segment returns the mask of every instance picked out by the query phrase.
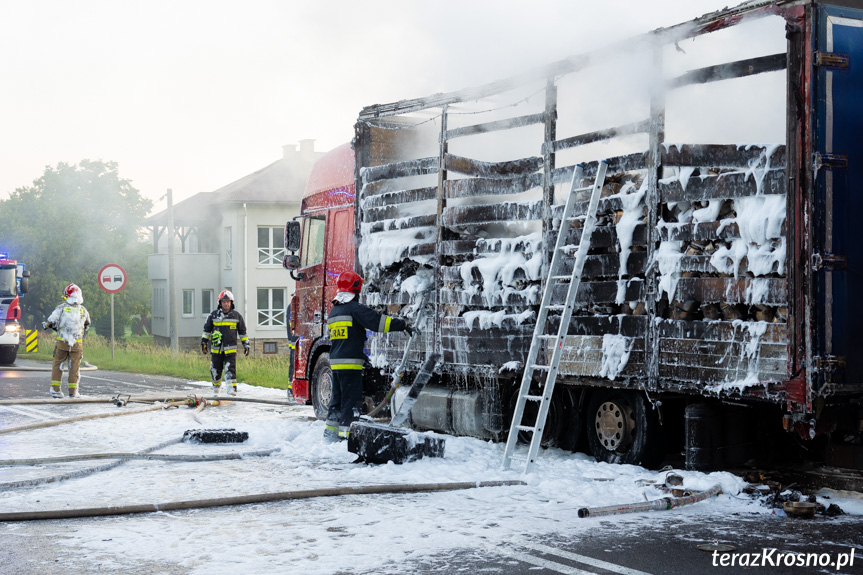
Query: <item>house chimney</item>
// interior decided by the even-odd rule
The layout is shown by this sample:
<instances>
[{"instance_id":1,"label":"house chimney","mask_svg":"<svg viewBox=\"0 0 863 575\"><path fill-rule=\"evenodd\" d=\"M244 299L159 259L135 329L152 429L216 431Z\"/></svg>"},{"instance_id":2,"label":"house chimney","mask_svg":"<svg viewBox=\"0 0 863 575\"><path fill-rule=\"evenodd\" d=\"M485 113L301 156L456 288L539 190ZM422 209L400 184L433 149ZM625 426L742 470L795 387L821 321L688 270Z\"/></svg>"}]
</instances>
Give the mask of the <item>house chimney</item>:
<instances>
[{"instance_id":1,"label":"house chimney","mask_svg":"<svg viewBox=\"0 0 863 575\"><path fill-rule=\"evenodd\" d=\"M297 152L295 144L282 145L283 151L283 159L288 159L293 157Z\"/></svg>"},{"instance_id":2,"label":"house chimney","mask_svg":"<svg viewBox=\"0 0 863 575\"><path fill-rule=\"evenodd\" d=\"M314 151L314 139L304 139L299 142L300 149L300 153L303 159L311 162L314 158L315 149Z\"/></svg>"}]
</instances>

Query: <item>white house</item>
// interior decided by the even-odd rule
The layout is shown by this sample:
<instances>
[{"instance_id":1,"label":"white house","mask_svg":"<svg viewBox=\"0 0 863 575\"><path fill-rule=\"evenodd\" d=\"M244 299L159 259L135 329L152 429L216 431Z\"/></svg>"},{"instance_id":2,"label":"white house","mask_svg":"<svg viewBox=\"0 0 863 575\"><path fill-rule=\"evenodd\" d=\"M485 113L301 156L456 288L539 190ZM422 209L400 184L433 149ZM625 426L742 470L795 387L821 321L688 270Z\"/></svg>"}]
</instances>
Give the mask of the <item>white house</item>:
<instances>
[{"instance_id":1,"label":"white house","mask_svg":"<svg viewBox=\"0 0 863 575\"><path fill-rule=\"evenodd\" d=\"M283 234L285 222L299 214L302 196L312 165L322 154L314 151L314 140L300 140L299 152L294 145L284 146L283 158L213 192L199 193L173 206L177 317L177 335L180 349L198 349L206 317L217 305L216 298L223 289L233 291L236 306L245 319L253 354L287 354L286 321L286 306L294 288L294 282L281 264L284 255ZM152 283L151 326L155 342L170 346L168 285L169 263L167 236L169 221L168 209L146 219L144 224L152 229L154 252L148 256L148 276Z\"/></svg>"}]
</instances>

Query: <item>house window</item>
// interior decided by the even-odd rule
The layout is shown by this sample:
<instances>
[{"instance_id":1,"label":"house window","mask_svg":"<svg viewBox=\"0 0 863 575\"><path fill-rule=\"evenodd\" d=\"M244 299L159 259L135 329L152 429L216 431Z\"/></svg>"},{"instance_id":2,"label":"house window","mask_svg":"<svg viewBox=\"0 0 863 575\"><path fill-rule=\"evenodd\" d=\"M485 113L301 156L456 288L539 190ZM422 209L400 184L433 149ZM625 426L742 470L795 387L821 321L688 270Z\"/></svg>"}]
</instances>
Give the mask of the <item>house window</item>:
<instances>
[{"instance_id":1,"label":"house window","mask_svg":"<svg viewBox=\"0 0 863 575\"><path fill-rule=\"evenodd\" d=\"M209 289L202 289L201 294L201 315L208 315L213 309L213 290Z\"/></svg>"},{"instance_id":2,"label":"house window","mask_svg":"<svg viewBox=\"0 0 863 575\"><path fill-rule=\"evenodd\" d=\"M258 263L261 265L267 265L280 266L286 253L284 246L284 234L283 227L258 227Z\"/></svg>"},{"instance_id":3,"label":"house window","mask_svg":"<svg viewBox=\"0 0 863 575\"><path fill-rule=\"evenodd\" d=\"M233 253L232 248L233 242L232 227L224 227L223 239L224 257L224 261L225 269L232 269L233 261Z\"/></svg>"},{"instance_id":4,"label":"house window","mask_svg":"<svg viewBox=\"0 0 863 575\"><path fill-rule=\"evenodd\" d=\"M194 290L184 289L182 292L182 313L184 317L189 317L193 316L194 304Z\"/></svg>"},{"instance_id":5,"label":"house window","mask_svg":"<svg viewBox=\"0 0 863 575\"><path fill-rule=\"evenodd\" d=\"M278 351L277 346L277 342L263 342L263 354L277 354Z\"/></svg>"},{"instance_id":6,"label":"house window","mask_svg":"<svg viewBox=\"0 0 863 575\"><path fill-rule=\"evenodd\" d=\"M264 327L275 326L285 326L285 288L257 288L257 298L258 326Z\"/></svg>"},{"instance_id":7,"label":"house window","mask_svg":"<svg viewBox=\"0 0 863 575\"><path fill-rule=\"evenodd\" d=\"M325 220L321 217L307 217L304 221L302 256L301 267L308 267L323 262L324 244Z\"/></svg>"}]
</instances>

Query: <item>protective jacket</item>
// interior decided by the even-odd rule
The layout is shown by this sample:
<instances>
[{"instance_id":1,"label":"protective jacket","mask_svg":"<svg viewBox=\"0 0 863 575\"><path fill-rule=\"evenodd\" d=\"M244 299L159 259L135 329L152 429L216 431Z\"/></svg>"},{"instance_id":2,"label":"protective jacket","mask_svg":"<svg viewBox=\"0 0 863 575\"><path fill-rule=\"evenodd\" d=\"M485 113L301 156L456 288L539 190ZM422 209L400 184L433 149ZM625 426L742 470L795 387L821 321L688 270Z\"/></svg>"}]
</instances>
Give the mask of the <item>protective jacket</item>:
<instances>
[{"instance_id":1,"label":"protective jacket","mask_svg":"<svg viewBox=\"0 0 863 575\"><path fill-rule=\"evenodd\" d=\"M56 307L49 316L47 320L48 325L56 329L58 340L64 341L71 347L82 341L85 330L89 328L90 322L90 317L88 311L83 305L65 303Z\"/></svg>"},{"instance_id":2,"label":"protective jacket","mask_svg":"<svg viewBox=\"0 0 863 575\"><path fill-rule=\"evenodd\" d=\"M225 314L220 307L213 311L208 317L203 328L202 341L203 346L209 344L211 353L216 354L235 354L237 350L238 339L245 346L248 339L246 326L243 317L237 310L233 308ZM212 337L218 332L218 336Z\"/></svg>"},{"instance_id":3,"label":"protective jacket","mask_svg":"<svg viewBox=\"0 0 863 575\"><path fill-rule=\"evenodd\" d=\"M329 315L328 320L329 337L331 342L330 357L331 370L362 370L366 357L364 351L366 339L366 330L378 332L403 331L407 325L404 320L387 316L379 313L353 299L345 304L336 302Z\"/></svg>"}]
</instances>

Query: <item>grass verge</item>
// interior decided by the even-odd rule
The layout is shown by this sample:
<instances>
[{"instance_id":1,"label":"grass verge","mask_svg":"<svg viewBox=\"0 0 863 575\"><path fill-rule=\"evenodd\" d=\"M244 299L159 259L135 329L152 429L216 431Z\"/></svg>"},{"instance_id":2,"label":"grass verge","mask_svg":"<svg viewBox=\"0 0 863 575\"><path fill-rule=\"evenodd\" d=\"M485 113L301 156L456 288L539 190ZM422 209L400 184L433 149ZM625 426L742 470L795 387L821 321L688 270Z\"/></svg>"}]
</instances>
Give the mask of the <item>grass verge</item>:
<instances>
[{"instance_id":1,"label":"grass verge","mask_svg":"<svg viewBox=\"0 0 863 575\"><path fill-rule=\"evenodd\" d=\"M199 352L183 352L172 354L170 349L152 344L152 339L125 339L115 340L113 359L110 340L91 332L86 337L84 348L84 357L87 362L105 370L174 376L179 378L197 381L210 381L209 356ZM287 389L289 362L288 357L272 356L242 357L238 360L237 372L238 382L272 388ZM38 353L20 354L20 358L41 361L51 361L56 337L53 332L40 332Z\"/></svg>"}]
</instances>

